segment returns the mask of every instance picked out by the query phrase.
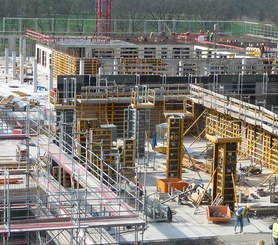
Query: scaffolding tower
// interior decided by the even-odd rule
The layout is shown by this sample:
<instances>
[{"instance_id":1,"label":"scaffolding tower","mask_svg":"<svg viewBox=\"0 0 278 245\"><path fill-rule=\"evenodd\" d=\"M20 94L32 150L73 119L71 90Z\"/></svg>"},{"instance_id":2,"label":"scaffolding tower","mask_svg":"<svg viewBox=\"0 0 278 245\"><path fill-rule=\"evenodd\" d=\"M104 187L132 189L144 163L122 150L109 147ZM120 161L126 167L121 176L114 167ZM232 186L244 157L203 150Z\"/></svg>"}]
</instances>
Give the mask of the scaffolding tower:
<instances>
[{"instance_id":1,"label":"scaffolding tower","mask_svg":"<svg viewBox=\"0 0 278 245\"><path fill-rule=\"evenodd\" d=\"M83 244L87 243L100 244L105 243L118 244L125 226L130 225L134 233L134 241L136 245L139 241L138 230L144 226L145 222L138 215L138 211L132 205L133 201L129 204L124 200L134 200L136 196L132 190L128 188L130 180L126 178L118 171L105 162L103 155L99 156L90 150L88 141L85 146L79 145L77 146L85 149L92 158L85 158L74 149L77 145L69 145L63 139L69 137L74 144L79 144L61 128L58 135L52 128L58 118L54 111L47 109L32 109L31 112L27 106L27 110L23 113L25 123L22 134L13 134L13 127L14 115L2 110L1 117L1 122L6 124L6 134L1 135L1 141L5 138L16 140L24 139L27 146L26 156L27 162L24 168L3 171L3 177L4 185L2 190L5 197L2 207L3 221L0 225L0 231L4 245L16 240L21 244L37 243L42 244L50 242L61 244ZM105 168L119 176L122 182L118 183L105 172ZM120 188L123 182L126 186L124 190L124 195L115 188ZM29 155L29 143L30 139L33 143L32 155ZM109 227L113 232L106 232ZM36 161L30 161L33 157ZM20 178L21 183L17 183Z\"/></svg>"}]
</instances>

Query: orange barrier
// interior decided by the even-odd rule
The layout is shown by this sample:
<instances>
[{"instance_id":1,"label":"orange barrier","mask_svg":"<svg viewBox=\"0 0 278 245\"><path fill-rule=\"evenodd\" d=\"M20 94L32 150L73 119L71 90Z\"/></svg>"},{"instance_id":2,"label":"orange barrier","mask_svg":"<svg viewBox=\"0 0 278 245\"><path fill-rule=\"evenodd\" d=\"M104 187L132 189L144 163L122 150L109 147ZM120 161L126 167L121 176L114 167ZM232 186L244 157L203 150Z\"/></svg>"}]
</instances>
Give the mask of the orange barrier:
<instances>
[{"instance_id":1,"label":"orange barrier","mask_svg":"<svg viewBox=\"0 0 278 245\"><path fill-rule=\"evenodd\" d=\"M158 179L157 182L157 188L160 192L165 193L166 193L170 192L172 188L175 188L177 190L183 191L187 188L189 184L186 182L185 182L178 178L167 178L165 179Z\"/></svg>"},{"instance_id":2,"label":"orange barrier","mask_svg":"<svg viewBox=\"0 0 278 245\"><path fill-rule=\"evenodd\" d=\"M227 206L208 206L206 209L207 214L207 218L209 222L230 222L231 216L231 212L229 207Z\"/></svg>"}]
</instances>

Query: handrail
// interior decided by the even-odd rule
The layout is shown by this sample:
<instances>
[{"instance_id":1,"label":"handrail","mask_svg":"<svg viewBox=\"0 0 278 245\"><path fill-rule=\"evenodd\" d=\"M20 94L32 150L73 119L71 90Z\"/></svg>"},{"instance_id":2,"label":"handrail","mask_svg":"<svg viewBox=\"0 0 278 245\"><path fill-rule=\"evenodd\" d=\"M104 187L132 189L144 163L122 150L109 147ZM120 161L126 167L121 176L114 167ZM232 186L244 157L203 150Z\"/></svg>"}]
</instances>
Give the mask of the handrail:
<instances>
[{"instance_id":1,"label":"handrail","mask_svg":"<svg viewBox=\"0 0 278 245\"><path fill-rule=\"evenodd\" d=\"M204 105L205 107L213 109L217 111L228 115L234 118L244 120L248 123L255 126L260 126L265 130L275 135L278 135L278 115L260 106L253 105L249 103L230 97L225 96L214 92L196 85L190 84L190 93L194 102L200 104Z\"/></svg>"}]
</instances>

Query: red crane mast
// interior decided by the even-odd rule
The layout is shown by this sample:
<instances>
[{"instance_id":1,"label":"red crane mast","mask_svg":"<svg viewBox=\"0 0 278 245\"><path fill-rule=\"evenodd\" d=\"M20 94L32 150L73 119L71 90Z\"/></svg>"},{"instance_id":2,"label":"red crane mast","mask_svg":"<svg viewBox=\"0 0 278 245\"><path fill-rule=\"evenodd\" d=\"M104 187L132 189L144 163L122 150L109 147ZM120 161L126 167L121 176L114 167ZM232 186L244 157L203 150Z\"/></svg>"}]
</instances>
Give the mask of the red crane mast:
<instances>
[{"instance_id":1,"label":"red crane mast","mask_svg":"<svg viewBox=\"0 0 278 245\"><path fill-rule=\"evenodd\" d=\"M96 0L96 23L95 27L96 31L96 35L101 35L103 31L103 23L105 27L105 35L110 35L111 31L111 21L112 3L111 5L112 0ZM103 17L103 13L104 11L105 15Z\"/></svg>"}]
</instances>

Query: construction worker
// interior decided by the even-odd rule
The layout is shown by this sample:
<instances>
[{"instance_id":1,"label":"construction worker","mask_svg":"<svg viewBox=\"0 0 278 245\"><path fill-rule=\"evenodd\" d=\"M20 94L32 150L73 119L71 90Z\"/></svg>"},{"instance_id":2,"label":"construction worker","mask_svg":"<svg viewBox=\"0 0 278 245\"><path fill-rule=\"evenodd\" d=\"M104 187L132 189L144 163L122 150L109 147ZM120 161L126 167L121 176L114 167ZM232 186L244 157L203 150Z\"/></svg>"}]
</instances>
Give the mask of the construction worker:
<instances>
[{"instance_id":1,"label":"construction worker","mask_svg":"<svg viewBox=\"0 0 278 245\"><path fill-rule=\"evenodd\" d=\"M272 231L272 235L273 243L274 245L278 245L278 217L276 221L274 224L273 224L269 226L269 229L273 230Z\"/></svg>"},{"instance_id":2,"label":"construction worker","mask_svg":"<svg viewBox=\"0 0 278 245\"><path fill-rule=\"evenodd\" d=\"M238 209L235 214L236 216L236 222L234 228L234 232L237 233L236 230L236 229L238 225L239 222L240 224L240 233L244 232L243 231L243 220L246 219L250 224L249 216L249 212L251 208L251 206L249 205L247 206L245 206Z\"/></svg>"},{"instance_id":3,"label":"construction worker","mask_svg":"<svg viewBox=\"0 0 278 245\"><path fill-rule=\"evenodd\" d=\"M117 155L117 162L120 163L121 163L124 152L123 147L120 145L119 145L116 147L118 152Z\"/></svg>"},{"instance_id":4,"label":"construction worker","mask_svg":"<svg viewBox=\"0 0 278 245\"><path fill-rule=\"evenodd\" d=\"M157 144L157 141L156 132L154 129L153 136L151 141L152 149L154 150Z\"/></svg>"}]
</instances>

